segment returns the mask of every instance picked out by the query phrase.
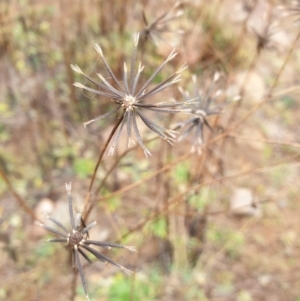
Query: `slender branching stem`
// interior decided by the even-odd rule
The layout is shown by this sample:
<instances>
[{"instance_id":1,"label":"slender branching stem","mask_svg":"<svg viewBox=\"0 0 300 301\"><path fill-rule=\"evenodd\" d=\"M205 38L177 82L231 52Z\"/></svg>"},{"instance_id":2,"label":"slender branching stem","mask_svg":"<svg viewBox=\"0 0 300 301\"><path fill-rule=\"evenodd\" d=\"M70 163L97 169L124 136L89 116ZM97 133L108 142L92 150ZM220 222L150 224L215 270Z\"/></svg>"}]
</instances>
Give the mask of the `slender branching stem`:
<instances>
[{"instance_id":1,"label":"slender branching stem","mask_svg":"<svg viewBox=\"0 0 300 301\"><path fill-rule=\"evenodd\" d=\"M117 158L115 162L106 173L96 190L96 195L98 195L101 191L105 185L106 181L108 178L117 167L120 163L120 162L125 156L126 155L133 150L138 148L139 146L140 145L135 145L127 149L119 156ZM160 137L158 136L156 136L145 141L145 144L156 140ZM88 217L91 211L92 207L90 205L87 211L85 219L88 219Z\"/></svg>"},{"instance_id":2,"label":"slender branching stem","mask_svg":"<svg viewBox=\"0 0 300 301\"><path fill-rule=\"evenodd\" d=\"M102 197L97 200L97 202L101 202L111 198L114 197L121 195L135 188L152 179L156 177L158 174L163 173L175 167L178 163L183 161L188 158L192 155L190 151L188 152L172 162L155 171L143 179L140 180L136 182L126 186L108 195Z\"/></svg>"},{"instance_id":3,"label":"slender branching stem","mask_svg":"<svg viewBox=\"0 0 300 301\"><path fill-rule=\"evenodd\" d=\"M234 179L237 179L243 176L259 172L263 172L265 170L276 167L292 163L292 164L299 159L300 154L298 151L295 155L290 156L286 159L272 162L270 164L252 168L247 169L240 172L235 173L231 175L223 176L219 178L210 179L210 180L191 185L183 192L177 195L168 202L160 212L155 211L143 220L126 232L120 239L123 240L133 233L142 229L150 222L154 221L158 218L170 214L170 212L174 212L174 208L175 208L182 203L186 201L186 197L202 187L215 184ZM209 211L207 214L211 214ZM216 214L213 211L212 214Z\"/></svg>"},{"instance_id":4,"label":"slender branching stem","mask_svg":"<svg viewBox=\"0 0 300 301\"><path fill-rule=\"evenodd\" d=\"M99 155L99 157L95 167L94 172L91 179L88 192L85 199L84 207L82 216L83 220L85 220L89 211L91 195L94 182L98 169L102 160L104 154L111 140L122 121L123 121L124 117L124 112L121 117L118 119L111 132L108 138Z\"/></svg>"},{"instance_id":5,"label":"slender branching stem","mask_svg":"<svg viewBox=\"0 0 300 301\"><path fill-rule=\"evenodd\" d=\"M37 220L37 218L35 215L34 211L27 205L25 200L20 196L14 188L9 178L1 168L0 166L0 175L6 184L8 188L13 195L16 199L21 208L27 213L29 214L32 219L33 220Z\"/></svg>"},{"instance_id":6,"label":"slender branching stem","mask_svg":"<svg viewBox=\"0 0 300 301\"><path fill-rule=\"evenodd\" d=\"M218 141L225 137L226 137L233 132L247 119L251 116L258 110L267 102L269 101L273 94L273 92L277 85L281 75L283 72L295 48L297 43L300 38L300 31L299 31L286 56L284 61L275 78L272 85L269 90L267 94L263 99L262 101L258 103L251 109L241 118L231 127L224 133L220 135L214 139L209 142L211 143L215 143L213 142ZM225 141L220 147L220 152L224 153L224 151Z\"/></svg>"}]
</instances>

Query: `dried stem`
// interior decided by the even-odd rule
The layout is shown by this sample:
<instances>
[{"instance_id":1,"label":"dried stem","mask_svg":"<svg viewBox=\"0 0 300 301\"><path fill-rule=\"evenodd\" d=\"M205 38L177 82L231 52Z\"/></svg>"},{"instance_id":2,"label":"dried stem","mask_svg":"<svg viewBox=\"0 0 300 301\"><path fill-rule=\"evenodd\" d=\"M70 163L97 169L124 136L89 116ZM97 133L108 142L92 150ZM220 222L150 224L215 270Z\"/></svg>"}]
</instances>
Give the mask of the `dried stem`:
<instances>
[{"instance_id":1,"label":"dried stem","mask_svg":"<svg viewBox=\"0 0 300 301\"><path fill-rule=\"evenodd\" d=\"M188 152L174 161L169 164L166 165L152 173L143 179L131 184L124 187L106 196L102 197L97 200L97 202L102 202L113 197L115 197L123 194L124 193L129 191L143 184L157 176L158 174L163 173L175 167L179 162L183 161L192 155Z\"/></svg>"},{"instance_id":2,"label":"dried stem","mask_svg":"<svg viewBox=\"0 0 300 301\"><path fill-rule=\"evenodd\" d=\"M181 204L181 203L186 201L186 197L202 187L229 180L238 178L253 173L262 171L267 169L284 165L291 163L295 163L295 160L299 160L300 153L298 153L286 158L288 159L272 162L267 165L251 168L245 170L228 176L224 176L219 178L206 181L189 187L182 193L178 195L172 199L168 201L168 205L165 204L164 209L159 212L154 212L123 235L121 239L128 237L128 235L140 230L147 225L147 223L152 221L158 218L162 215L167 215L171 212L173 212L174 208Z\"/></svg>"},{"instance_id":3,"label":"dried stem","mask_svg":"<svg viewBox=\"0 0 300 301\"><path fill-rule=\"evenodd\" d=\"M124 118L124 114L122 114L122 116L118 119L109 136L101 152L100 151L99 157L94 170L89 187L89 189L85 199L84 207L82 216L83 220L85 220L89 211L90 211L90 200L93 186L96 175L102 159L105 152L111 140L119 126Z\"/></svg>"},{"instance_id":4,"label":"dried stem","mask_svg":"<svg viewBox=\"0 0 300 301\"><path fill-rule=\"evenodd\" d=\"M287 64L293 52L300 37L300 31L299 31L293 43L290 48L286 57L279 71L276 76L275 80L270 88L268 93L261 102L258 103L251 109L241 118L231 127L224 133L221 135L210 141L210 143L212 143L223 138L229 136L227 135L231 133L234 131L247 119L251 116L267 102L269 101L275 88L277 85L281 75ZM220 147L220 152L224 154L225 141Z\"/></svg>"},{"instance_id":5,"label":"dried stem","mask_svg":"<svg viewBox=\"0 0 300 301\"><path fill-rule=\"evenodd\" d=\"M33 210L27 205L25 201L16 191L10 181L8 177L2 169L0 167L0 174L7 186L10 191L16 199L22 209L31 216L32 220L37 220L37 219Z\"/></svg>"}]
</instances>

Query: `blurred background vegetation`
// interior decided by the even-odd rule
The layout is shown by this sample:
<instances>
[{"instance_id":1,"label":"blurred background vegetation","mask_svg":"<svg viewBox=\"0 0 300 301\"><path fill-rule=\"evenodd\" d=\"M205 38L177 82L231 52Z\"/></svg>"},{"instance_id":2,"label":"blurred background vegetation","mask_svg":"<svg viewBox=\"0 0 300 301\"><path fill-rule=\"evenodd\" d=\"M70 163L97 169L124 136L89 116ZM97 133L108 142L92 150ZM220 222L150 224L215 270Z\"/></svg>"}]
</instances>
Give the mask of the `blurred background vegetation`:
<instances>
[{"instance_id":1,"label":"blurred background vegetation","mask_svg":"<svg viewBox=\"0 0 300 301\"><path fill-rule=\"evenodd\" d=\"M134 32L142 32L138 56L145 68L142 77L146 80L175 46L179 54L153 81L159 83L186 62L190 68L182 74L181 87L193 94L192 74L196 74L201 88L205 94L216 71L223 74L217 88L223 92L217 102L224 105L222 114L209 119L213 132L207 129L201 155L191 152L190 140L176 142L173 147L158 139L147 144L153 155L148 161L138 147L126 151L127 140L122 138L114 157L105 156L98 172L92 197L94 206L90 219L96 219L99 225L89 233L92 238L137 246L137 255L121 251L104 253L136 272L131 278L100 262L84 267L91 300L236 300L240 301L263 300L300 300L299 206L299 126L296 118L299 114L299 73L300 65L298 12L300 6L296 3L292 12L289 1L247 0L184 1L177 4L173 1L134 0L53 0L1 0L0 5L0 295L0 300L86 300L80 281L73 273L68 252L61 245L50 245L45 242L49 235L34 225L34 219L44 221L43 211L69 224L64 183L72 182L77 211L81 210L98 155L112 128L116 116L85 128L81 124L108 111L111 101L79 91L72 84L80 80L69 65L76 64L93 78L105 69L93 46L98 42L118 78L122 79L124 60L129 63ZM175 87L153 98L157 103L174 99L182 102L182 95ZM150 32L149 26L165 13L176 17L160 27L162 33ZM177 115L159 120L167 127L186 117ZM142 134L145 141L153 137L146 129Z\"/></svg>"}]
</instances>

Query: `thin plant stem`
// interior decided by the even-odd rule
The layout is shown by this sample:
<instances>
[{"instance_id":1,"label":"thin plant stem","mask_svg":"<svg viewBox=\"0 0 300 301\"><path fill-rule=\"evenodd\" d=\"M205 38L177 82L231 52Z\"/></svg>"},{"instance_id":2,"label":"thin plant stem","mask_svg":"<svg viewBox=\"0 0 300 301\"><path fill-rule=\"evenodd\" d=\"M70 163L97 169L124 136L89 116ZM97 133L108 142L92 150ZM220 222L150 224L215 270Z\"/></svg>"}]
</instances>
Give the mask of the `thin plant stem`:
<instances>
[{"instance_id":1,"label":"thin plant stem","mask_svg":"<svg viewBox=\"0 0 300 301\"><path fill-rule=\"evenodd\" d=\"M123 235L121 239L125 239L131 234L137 231L140 231L144 227L150 222L160 217L162 214L167 215L172 211L173 213L174 208L181 204L182 202L186 202L186 197L193 192L198 189L205 186L223 182L228 180L240 178L241 176L245 176L256 172L260 172L272 168L292 163L299 159L300 153L297 153L291 156L286 159L273 162L267 165L251 168L245 170L231 175L225 176L215 179L210 180L190 186L183 192L172 199L168 201L168 206L165 205L165 208L159 212L156 211L151 214ZM214 212L211 214L215 214Z\"/></svg>"},{"instance_id":2,"label":"thin plant stem","mask_svg":"<svg viewBox=\"0 0 300 301\"><path fill-rule=\"evenodd\" d=\"M108 178L118 165L124 156L133 150L138 148L139 146L140 145L136 145L126 150L119 156L117 158L115 162L105 174L104 178L103 178L98 187L96 190L96 194L98 195L100 193L104 186ZM159 138L160 137L156 136L145 141L145 143L151 142ZM89 207L85 218L87 219L91 211L92 207Z\"/></svg>"},{"instance_id":3,"label":"thin plant stem","mask_svg":"<svg viewBox=\"0 0 300 301\"><path fill-rule=\"evenodd\" d=\"M98 199L97 202L101 202L111 198L114 197L122 195L122 194L131 190L143 184L157 176L158 174L163 173L175 167L178 163L183 161L192 155L188 152L169 164L166 165L152 173L143 179L131 184L124 187L106 196L104 196Z\"/></svg>"},{"instance_id":4,"label":"thin plant stem","mask_svg":"<svg viewBox=\"0 0 300 301\"><path fill-rule=\"evenodd\" d=\"M300 148L300 143L298 143L287 141L282 141L268 140L264 140L255 138L249 138L249 137L232 134L228 136L231 137L235 139L245 140L250 141L262 143L269 144L273 144L281 146L287 146L291 147Z\"/></svg>"},{"instance_id":5,"label":"thin plant stem","mask_svg":"<svg viewBox=\"0 0 300 301\"><path fill-rule=\"evenodd\" d=\"M226 137L234 131L247 119L251 116L267 102L269 101L272 95L274 90L277 85L281 75L287 64L293 52L300 37L300 31L299 31L291 46L285 59L281 67L276 76L272 85L269 90L269 91L262 101L258 103L251 109L241 118L231 127L225 132L209 142L209 144L211 144L222 139L222 138ZM220 148L220 152L224 153L224 147L225 143L223 143Z\"/></svg>"},{"instance_id":6,"label":"thin plant stem","mask_svg":"<svg viewBox=\"0 0 300 301\"><path fill-rule=\"evenodd\" d=\"M229 65L232 65L232 62L235 57L240 45L243 45L242 42L245 36L245 35L247 28L247 24L256 8L258 1L256 0L251 10L247 15L242 25L242 28L236 41L235 44L231 50L231 58L229 61Z\"/></svg>"},{"instance_id":7,"label":"thin plant stem","mask_svg":"<svg viewBox=\"0 0 300 301\"><path fill-rule=\"evenodd\" d=\"M136 145L130 148L129 148L123 152L120 156L118 156L115 162L106 173L104 177L101 182L96 191L97 194L101 192L102 188L103 188L108 177L114 170L118 165L120 162L125 156L126 155L133 150L138 148L139 146L140 145ZM145 140L144 144L157 140L159 137L158 136Z\"/></svg>"},{"instance_id":8,"label":"thin plant stem","mask_svg":"<svg viewBox=\"0 0 300 301\"><path fill-rule=\"evenodd\" d=\"M6 184L9 190L13 195L16 199L21 208L27 213L28 213L33 220L37 220L36 216L33 210L27 205L25 200L20 196L14 188L10 181L9 177L6 175L4 171L0 168L0 175Z\"/></svg>"},{"instance_id":9,"label":"thin plant stem","mask_svg":"<svg viewBox=\"0 0 300 301\"><path fill-rule=\"evenodd\" d=\"M252 74L256 66L261 53L263 49L259 47L256 47L256 50L249 67L239 89L239 95L241 96L240 100L237 101L232 110L228 120L226 128L230 126L230 125L234 120L234 118L238 109L239 109L242 104L244 97L246 84L250 81L251 77ZM268 29L271 23L272 11L271 6L268 12L267 23L267 24L264 30ZM226 139L225 139L223 143L226 143Z\"/></svg>"},{"instance_id":10,"label":"thin plant stem","mask_svg":"<svg viewBox=\"0 0 300 301\"><path fill-rule=\"evenodd\" d=\"M90 205L90 202L92 190L95 178L102 159L105 152L111 140L119 126L124 118L124 112L121 117L118 119L109 136L101 152L100 152L98 160L95 167L94 172L91 179L88 192L85 199L84 207L82 216L83 220L85 220L87 216L87 213L91 210L89 209Z\"/></svg>"},{"instance_id":11,"label":"thin plant stem","mask_svg":"<svg viewBox=\"0 0 300 301\"><path fill-rule=\"evenodd\" d=\"M292 45L289 50L287 55L278 73L277 74L275 79L267 95L261 102L256 105L246 114L239 120L236 123L232 128L231 130L235 129L243 122L249 117L251 116L270 99L274 90L277 85L281 75L287 64L291 56L300 37L300 31L299 31Z\"/></svg>"}]
</instances>

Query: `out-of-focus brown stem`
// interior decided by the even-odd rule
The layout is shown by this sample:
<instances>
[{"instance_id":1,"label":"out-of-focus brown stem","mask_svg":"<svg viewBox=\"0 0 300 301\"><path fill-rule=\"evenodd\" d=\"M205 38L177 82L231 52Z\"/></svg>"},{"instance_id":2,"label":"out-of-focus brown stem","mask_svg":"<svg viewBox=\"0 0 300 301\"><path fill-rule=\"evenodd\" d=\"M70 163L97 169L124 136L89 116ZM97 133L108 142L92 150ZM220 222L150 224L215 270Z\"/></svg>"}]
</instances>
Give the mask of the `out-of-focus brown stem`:
<instances>
[{"instance_id":1,"label":"out-of-focus brown stem","mask_svg":"<svg viewBox=\"0 0 300 301\"><path fill-rule=\"evenodd\" d=\"M2 178L6 184L9 190L13 195L16 199L20 206L24 211L30 215L33 220L37 220L33 210L27 205L25 201L16 191L10 181L8 177L5 173L0 166L0 174Z\"/></svg>"},{"instance_id":2,"label":"out-of-focus brown stem","mask_svg":"<svg viewBox=\"0 0 300 301\"><path fill-rule=\"evenodd\" d=\"M234 179L253 173L258 172L269 169L269 168L276 167L284 165L291 163L295 163L295 160L299 160L300 153L297 153L287 158L289 159L272 162L266 166L261 166L248 169L231 175L225 176L219 178L206 181L189 187L182 193L178 195L172 199L168 201L168 205L165 204L164 208L159 212L154 212L147 217L135 226L122 236L121 240L127 237L136 231L140 230L148 223L163 215L168 215L172 209L173 213L174 208L183 202L185 202L186 197L194 191L199 189L204 186L211 185L215 183L219 183L223 181ZM217 214L213 211L212 213L208 212L207 214ZM216 212L218 213L223 212L227 212L223 210Z\"/></svg>"}]
</instances>

